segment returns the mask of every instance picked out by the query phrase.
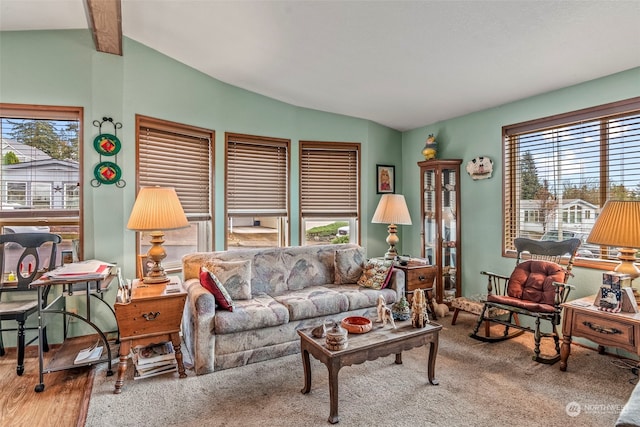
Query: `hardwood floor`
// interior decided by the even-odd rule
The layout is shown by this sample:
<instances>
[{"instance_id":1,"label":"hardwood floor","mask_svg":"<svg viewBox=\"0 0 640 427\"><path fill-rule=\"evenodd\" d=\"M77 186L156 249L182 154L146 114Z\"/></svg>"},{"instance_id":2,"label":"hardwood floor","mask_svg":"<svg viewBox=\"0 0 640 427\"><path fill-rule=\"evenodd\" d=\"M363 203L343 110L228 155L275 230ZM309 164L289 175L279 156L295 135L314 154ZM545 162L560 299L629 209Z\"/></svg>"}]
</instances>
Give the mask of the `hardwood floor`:
<instances>
[{"instance_id":1,"label":"hardwood floor","mask_svg":"<svg viewBox=\"0 0 640 427\"><path fill-rule=\"evenodd\" d=\"M21 376L16 376L16 348L7 348L5 356L0 357L0 426L31 427L48 425L66 427L84 427L93 381L93 368L88 366L50 373L44 376L45 390L40 393L35 393L34 388L39 382L37 347L31 346L27 349L25 361L25 373ZM45 364L54 354L58 346L52 346L51 351L45 354Z\"/></svg>"}]
</instances>

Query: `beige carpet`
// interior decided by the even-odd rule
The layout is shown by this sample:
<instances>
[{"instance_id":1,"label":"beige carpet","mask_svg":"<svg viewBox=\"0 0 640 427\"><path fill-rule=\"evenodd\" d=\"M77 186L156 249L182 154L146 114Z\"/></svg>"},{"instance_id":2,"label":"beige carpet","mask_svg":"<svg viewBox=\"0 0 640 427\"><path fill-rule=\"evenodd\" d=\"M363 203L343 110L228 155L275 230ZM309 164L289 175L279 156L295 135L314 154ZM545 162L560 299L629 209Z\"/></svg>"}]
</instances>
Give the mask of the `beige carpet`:
<instances>
[{"instance_id":1,"label":"beige carpet","mask_svg":"<svg viewBox=\"0 0 640 427\"><path fill-rule=\"evenodd\" d=\"M404 365L395 365L393 355L340 370L339 410L341 426L612 426L633 388L636 376L617 359L574 345L567 372L559 372L559 364L548 366L531 361L533 335L528 333L513 340L495 344L482 343L468 337L474 318L461 312L457 326L450 326L450 317L444 318L436 367L437 386L430 385L426 379L426 346L403 353ZM101 366L96 374L86 426L321 426L328 425L329 397L326 367L312 358L312 392L306 395L299 393L304 383L300 354L197 377L190 370L188 378L180 380L174 374L133 381L131 366L121 395L112 394L116 377L106 377Z\"/></svg>"}]
</instances>

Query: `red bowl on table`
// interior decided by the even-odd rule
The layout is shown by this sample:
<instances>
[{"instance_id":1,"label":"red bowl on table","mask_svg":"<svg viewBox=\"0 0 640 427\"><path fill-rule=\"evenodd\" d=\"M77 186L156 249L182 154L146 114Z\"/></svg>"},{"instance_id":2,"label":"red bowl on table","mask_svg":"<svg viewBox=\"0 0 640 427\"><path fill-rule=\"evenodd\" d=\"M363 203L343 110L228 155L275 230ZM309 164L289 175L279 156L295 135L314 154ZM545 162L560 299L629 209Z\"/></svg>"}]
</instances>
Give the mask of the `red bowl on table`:
<instances>
[{"instance_id":1,"label":"red bowl on table","mask_svg":"<svg viewBox=\"0 0 640 427\"><path fill-rule=\"evenodd\" d=\"M350 316L345 318L341 322L341 326L345 329L350 333L359 334L366 333L372 329L372 321L366 317L360 316Z\"/></svg>"}]
</instances>

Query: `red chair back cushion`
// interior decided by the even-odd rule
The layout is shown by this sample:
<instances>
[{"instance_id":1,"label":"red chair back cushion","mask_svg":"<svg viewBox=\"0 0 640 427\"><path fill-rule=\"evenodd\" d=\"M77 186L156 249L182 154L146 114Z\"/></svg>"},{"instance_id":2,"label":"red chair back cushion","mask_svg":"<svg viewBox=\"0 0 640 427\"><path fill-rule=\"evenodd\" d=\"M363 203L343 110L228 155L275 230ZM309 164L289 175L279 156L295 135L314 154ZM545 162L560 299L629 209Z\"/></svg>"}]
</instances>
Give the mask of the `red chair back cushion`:
<instances>
[{"instance_id":1,"label":"red chair back cushion","mask_svg":"<svg viewBox=\"0 0 640 427\"><path fill-rule=\"evenodd\" d=\"M538 260L527 260L517 265L510 277L507 293L508 296L527 301L544 304L553 305L555 297L555 288L552 282L564 282L565 272L561 266L553 262Z\"/></svg>"}]
</instances>

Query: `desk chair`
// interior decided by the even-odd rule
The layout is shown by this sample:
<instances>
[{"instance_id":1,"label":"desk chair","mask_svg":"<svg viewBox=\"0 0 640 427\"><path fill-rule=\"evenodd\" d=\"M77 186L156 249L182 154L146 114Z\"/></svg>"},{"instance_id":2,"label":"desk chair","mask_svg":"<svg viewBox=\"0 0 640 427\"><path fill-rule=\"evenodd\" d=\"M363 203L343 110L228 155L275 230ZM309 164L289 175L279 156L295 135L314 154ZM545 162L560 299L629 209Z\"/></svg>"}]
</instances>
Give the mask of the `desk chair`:
<instances>
[{"instance_id":1,"label":"desk chair","mask_svg":"<svg viewBox=\"0 0 640 427\"><path fill-rule=\"evenodd\" d=\"M511 338L525 331L533 332L535 343L533 360L542 363L552 364L560 360L560 348L557 327L560 323L562 309L561 304L566 302L572 286L567 283L570 276L577 250L581 242L578 238L561 241L541 241L522 238L518 238L513 241L517 251L516 266L510 276L503 276L489 272L480 272L488 277L488 294L471 336L476 339L487 342L500 341ZM505 325L503 336L482 336L477 333L483 321ZM553 337L555 344L556 355L550 356L540 356L540 345L542 337ZM535 318L535 329L518 323L518 315L525 315ZM490 318L489 313L492 309L503 310L509 314L508 319ZM540 326L541 320L549 321L553 330L549 333L542 333ZM562 258L566 259L566 268L561 265ZM518 330L510 333L510 328Z\"/></svg>"},{"instance_id":2,"label":"desk chair","mask_svg":"<svg viewBox=\"0 0 640 427\"><path fill-rule=\"evenodd\" d=\"M4 356L5 352L2 337L2 331L17 331L17 375L22 375L24 371L25 346L38 339L37 335L26 343L25 330L38 330L38 327L25 327L25 323L30 315L38 311L37 290L30 288L30 283L42 274L42 270L51 270L55 268L57 246L62 240L59 235L47 233L17 233L0 235L0 264L2 281L0 285L0 356ZM11 320L18 323L17 328L4 328L1 322L6 320ZM46 331L44 331L44 346L43 351L48 351L48 345L46 337Z\"/></svg>"}]
</instances>

